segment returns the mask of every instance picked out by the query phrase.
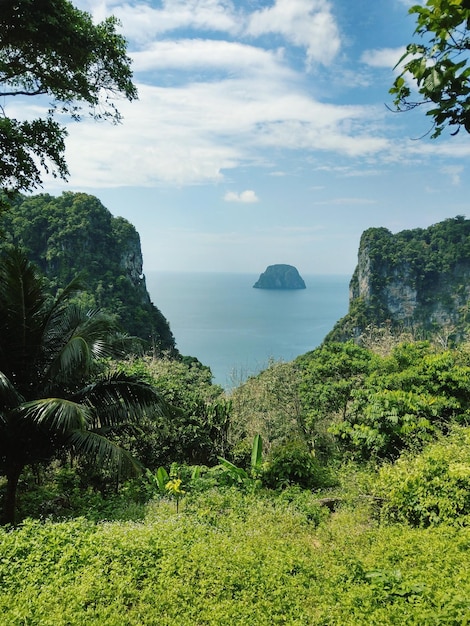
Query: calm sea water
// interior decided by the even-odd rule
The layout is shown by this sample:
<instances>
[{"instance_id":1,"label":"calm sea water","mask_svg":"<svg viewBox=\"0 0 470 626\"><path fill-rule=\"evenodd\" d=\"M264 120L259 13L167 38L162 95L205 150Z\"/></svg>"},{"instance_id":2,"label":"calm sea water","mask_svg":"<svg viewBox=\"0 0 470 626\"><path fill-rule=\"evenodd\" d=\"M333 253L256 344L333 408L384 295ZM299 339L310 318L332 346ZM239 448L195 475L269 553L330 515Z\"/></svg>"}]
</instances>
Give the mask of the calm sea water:
<instances>
[{"instance_id":1,"label":"calm sea water","mask_svg":"<svg viewBox=\"0 0 470 626\"><path fill-rule=\"evenodd\" d=\"M216 383L228 388L265 368L271 358L288 361L318 346L334 325L348 311L348 289L350 276L303 276L307 286L306 290L282 291L252 289L259 275L252 274L147 272L146 277L147 289L154 304L158 307L169 322L179 350L184 355L196 356L203 364L210 366Z\"/></svg>"}]
</instances>

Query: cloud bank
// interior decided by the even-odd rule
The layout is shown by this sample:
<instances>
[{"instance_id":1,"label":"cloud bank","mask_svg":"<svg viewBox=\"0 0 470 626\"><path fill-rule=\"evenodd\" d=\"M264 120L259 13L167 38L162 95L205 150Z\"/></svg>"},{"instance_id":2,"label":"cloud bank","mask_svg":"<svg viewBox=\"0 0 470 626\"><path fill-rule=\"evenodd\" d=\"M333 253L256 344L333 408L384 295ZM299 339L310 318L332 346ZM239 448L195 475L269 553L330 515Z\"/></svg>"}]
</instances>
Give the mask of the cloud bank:
<instances>
[{"instance_id":1,"label":"cloud bank","mask_svg":"<svg viewBox=\"0 0 470 626\"><path fill-rule=\"evenodd\" d=\"M302 162L345 159L355 159L357 168L370 166L369 161L385 160L393 161L403 157L403 142L390 139L383 102L373 105L356 98L353 104L345 104L344 92L349 86L340 82L350 71L357 88L372 83L376 72L393 67L400 55L400 49L374 49L364 52L361 58L347 60L344 43L346 39L336 19L332 0L275 0L261 7L259 2L233 2L229 0L167 0L148 2L141 0L76 0L77 6L92 13L97 21L112 13L121 20L123 33L128 40L139 97L137 103L116 102L125 121L117 128L90 122L68 123L67 156L73 186L84 188L172 185L181 186L224 181L231 170L253 166L276 172L285 170L278 159L288 154ZM32 105L13 103L6 112L11 115L17 106L28 112Z\"/></svg>"}]
</instances>

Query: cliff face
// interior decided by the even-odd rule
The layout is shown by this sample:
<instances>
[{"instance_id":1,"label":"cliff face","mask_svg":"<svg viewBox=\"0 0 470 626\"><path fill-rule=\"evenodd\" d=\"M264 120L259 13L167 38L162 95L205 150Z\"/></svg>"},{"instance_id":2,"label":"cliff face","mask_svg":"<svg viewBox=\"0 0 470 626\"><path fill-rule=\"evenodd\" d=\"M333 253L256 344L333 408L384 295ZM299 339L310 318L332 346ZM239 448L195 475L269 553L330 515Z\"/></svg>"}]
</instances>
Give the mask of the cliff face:
<instances>
[{"instance_id":1,"label":"cliff face","mask_svg":"<svg viewBox=\"0 0 470 626\"><path fill-rule=\"evenodd\" d=\"M6 234L6 242L19 245L26 249L30 259L36 263L48 279L52 292L64 286L79 274L83 277L84 289L81 299L91 308L97 307L105 309L116 316L126 332L146 340L158 349L176 354L175 341L167 321L157 307L153 305L146 288L139 234L127 220L112 215L97 198L86 194L69 192L56 197L45 194L19 198L13 207L3 214L0 226Z\"/></svg>"},{"instance_id":2,"label":"cliff face","mask_svg":"<svg viewBox=\"0 0 470 626\"><path fill-rule=\"evenodd\" d=\"M268 266L265 272L261 274L258 280L253 286L254 288L265 289L278 289L282 290L305 289L306 287L305 283L294 266L283 264L278 264L276 265Z\"/></svg>"},{"instance_id":3,"label":"cliff face","mask_svg":"<svg viewBox=\"0 0 470 626\"><path fill-rule=\"evenodd\" d=\"M467 311L470 300L470 221L459 216L434 225L427 229L417 229L393 234L385 228L376 228L365 231L361 238L357 265L350 284L350 302L348 315L338 322L328 339L343 339L360 336L367 326L389 324L396 328L410 328L427 332L436 332L445 327L452 328L457 339L462 336L470 320Z\"/></svg>"}]
</instances>

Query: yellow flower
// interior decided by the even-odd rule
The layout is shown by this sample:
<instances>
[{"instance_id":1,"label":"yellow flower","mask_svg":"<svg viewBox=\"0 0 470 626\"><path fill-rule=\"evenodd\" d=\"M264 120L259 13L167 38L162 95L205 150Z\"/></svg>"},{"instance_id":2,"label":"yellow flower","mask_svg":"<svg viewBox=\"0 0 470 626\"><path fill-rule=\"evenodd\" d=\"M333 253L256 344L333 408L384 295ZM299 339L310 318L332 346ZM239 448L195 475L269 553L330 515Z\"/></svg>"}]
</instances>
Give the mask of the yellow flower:
<instances>
[{"instance_id":1,"label":"yellow flower","mask_svg":"<svg viewBox=\"0 0 470 626\"><path fill-rule=\"evenodd\" d=\"M182 480L178 478L179 479L173 479L169 481L166 485L166 487L167 491L168 491L174 495L184 494L186 492L185 491L181 489L181 486Z\"/></svg>"}]
</instances>

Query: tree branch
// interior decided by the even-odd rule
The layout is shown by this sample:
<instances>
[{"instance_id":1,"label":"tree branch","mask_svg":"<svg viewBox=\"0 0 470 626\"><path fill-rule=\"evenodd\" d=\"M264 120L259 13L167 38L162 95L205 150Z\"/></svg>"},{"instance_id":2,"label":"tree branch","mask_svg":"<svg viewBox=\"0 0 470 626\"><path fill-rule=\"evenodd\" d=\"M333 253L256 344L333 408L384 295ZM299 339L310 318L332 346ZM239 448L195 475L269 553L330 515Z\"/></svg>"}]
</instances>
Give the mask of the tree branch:
<instances>
[{"instance_id":1,"label":"tree branch","mask_svg":"<svg viewBox=\"0 0 470 626\"><path fill-rule=\"evenodd\" d=\"M6 92L1 92L0 95L4 97L9 96L16 96L20 95L27 96L32 96L43 95L47 93L47 90L43 88L38 88L37 90L33 91L22 90Z\"/></svg>"}]
</instances>

